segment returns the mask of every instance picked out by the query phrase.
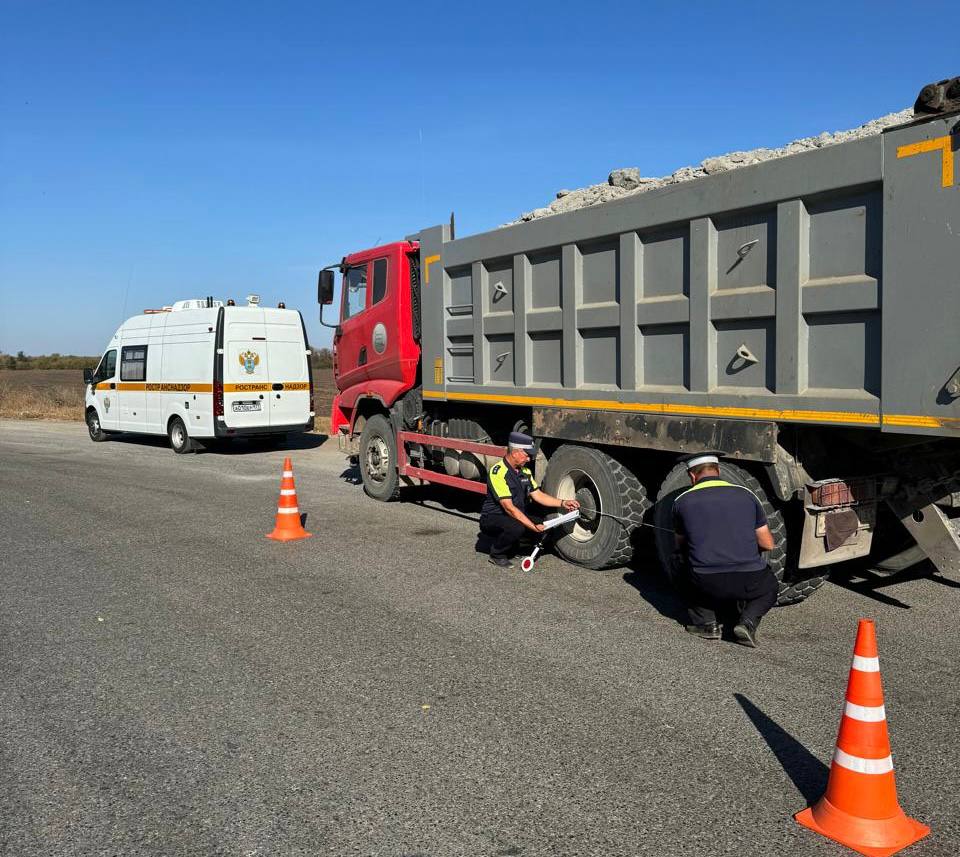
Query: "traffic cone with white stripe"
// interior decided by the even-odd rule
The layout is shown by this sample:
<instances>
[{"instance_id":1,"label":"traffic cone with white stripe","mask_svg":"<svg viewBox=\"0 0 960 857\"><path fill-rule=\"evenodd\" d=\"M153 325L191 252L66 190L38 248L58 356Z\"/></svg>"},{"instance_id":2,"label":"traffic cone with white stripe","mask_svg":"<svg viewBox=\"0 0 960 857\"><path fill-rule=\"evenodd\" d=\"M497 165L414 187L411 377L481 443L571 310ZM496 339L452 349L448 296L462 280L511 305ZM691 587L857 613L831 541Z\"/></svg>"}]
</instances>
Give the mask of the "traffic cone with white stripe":
<instances>
[{"instance_id":1,"label":"traffic cone with white stripe","mask_svg":"<svg viewBox=\"0 0 960 857\"><path fill-rule=\"evenodd\" d=\"M880 676L875 626L872 620L860 619L846 695L846 700L825 794L815 805L794 816L799 823L869 857L888 857L928 834L931 828L905 815L898 802Z\"/></svg>"},{"instance_id":2,"label":"traffic cone with white stripe","mask_svg":"<svg viewBox=\"0 0 960 857\"><path fill-rule=\"evenodd\" d=\"M288 457L284 459L279 499L274 530L266 536L269 538L282 541L289 541L307 538L312 535L302 527L296 492L291 459Z\"/></svg>"}]
</instances>

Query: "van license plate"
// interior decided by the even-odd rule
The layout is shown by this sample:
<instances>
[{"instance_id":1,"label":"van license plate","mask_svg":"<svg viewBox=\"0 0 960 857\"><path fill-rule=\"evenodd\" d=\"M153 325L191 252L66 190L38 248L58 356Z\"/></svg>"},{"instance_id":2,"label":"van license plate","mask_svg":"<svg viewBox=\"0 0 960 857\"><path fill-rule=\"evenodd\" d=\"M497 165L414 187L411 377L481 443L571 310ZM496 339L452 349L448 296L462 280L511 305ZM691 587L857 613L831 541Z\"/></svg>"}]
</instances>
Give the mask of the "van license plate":
<instances>
[{"instance_id":1,"label":"van license plate","mask_svg":"<svg viewBox=\"0 0 960 857\"><path fill-rule=\"evenodd\" d=\"M232 403L232 408L233 412L257 412L261 411L262 402L258 401L236 401Z\"/></svg>"}]
</instances>

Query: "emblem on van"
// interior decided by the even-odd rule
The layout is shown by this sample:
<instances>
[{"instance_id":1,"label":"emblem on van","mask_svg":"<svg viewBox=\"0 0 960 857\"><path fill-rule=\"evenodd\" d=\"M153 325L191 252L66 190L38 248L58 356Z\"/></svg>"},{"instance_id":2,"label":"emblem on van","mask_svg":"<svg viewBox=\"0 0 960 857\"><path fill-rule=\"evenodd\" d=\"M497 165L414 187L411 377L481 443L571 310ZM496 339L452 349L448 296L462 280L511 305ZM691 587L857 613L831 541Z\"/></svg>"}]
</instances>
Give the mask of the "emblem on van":
<instances>
[{"instance_id":1,"label":"emblem on van","mask_svg":"<svg viewBox=\"0 0 960 857\"><path fill-rule=\"evenodd\" d=\"M258 353L248 350L239 354L239 362L243 367L247 374L253 374L260 361L260 357Z\"/></svg>"},{"instance_id":2,"label":"emblem on van","mask_svg":"<svg viewBox=\"0 0 960 857\"><path fill-rule=\"evenodd\" d=\"M104 407L106 412L109 413L110 408L111 404L111 401L109 397L104 397L103 401Z\"/></svg>"}]
</instances>

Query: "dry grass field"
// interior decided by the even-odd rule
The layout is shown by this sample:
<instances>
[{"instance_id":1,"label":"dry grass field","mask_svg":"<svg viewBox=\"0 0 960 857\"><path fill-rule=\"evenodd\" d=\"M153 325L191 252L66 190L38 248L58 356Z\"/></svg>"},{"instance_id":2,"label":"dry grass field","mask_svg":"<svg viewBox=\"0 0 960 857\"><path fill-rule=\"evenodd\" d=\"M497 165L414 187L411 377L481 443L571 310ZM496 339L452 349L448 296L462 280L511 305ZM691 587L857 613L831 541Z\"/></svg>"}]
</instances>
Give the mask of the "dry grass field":
<instances>
[{"instance_id":1,"label":"dry grass field","mask_svg":"<svg viewBox=\"0 0 960 857\"><path fill-rule=\"evenodd\" d=\"M25 369L21 370L0 370L0 417L18 419L42 419L83 420L84 389L81 370L43 370Z\"/></svg>"},{"instance_id":2,"label":"dry grass field","mask_svg":"<svg viewBox=\"0 0 960 857\"><path fill-rule=\"evenodd\" d=\"M84 389L81 370L26 370L0 370L0 417L13 419L83 420ZM328 430L329 413L335 391L331 369L320 369L315 371L315 386L316 430L324 432Z\"/></svg>"}]
</instances>

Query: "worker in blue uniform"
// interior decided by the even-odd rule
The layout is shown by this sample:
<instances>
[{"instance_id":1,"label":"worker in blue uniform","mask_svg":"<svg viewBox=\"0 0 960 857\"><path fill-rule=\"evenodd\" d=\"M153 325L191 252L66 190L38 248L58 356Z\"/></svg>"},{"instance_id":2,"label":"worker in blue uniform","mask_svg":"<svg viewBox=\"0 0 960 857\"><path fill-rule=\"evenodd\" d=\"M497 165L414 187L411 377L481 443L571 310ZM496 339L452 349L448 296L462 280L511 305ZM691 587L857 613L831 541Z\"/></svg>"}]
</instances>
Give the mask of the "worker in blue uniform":
<instances>
[{"instance_id":1,"label":"worker in blue uniform","mask_svg":"<svg viewBox=\"0 0 960 857\"><path fill-rule=\"evenodd\" d=\"M673 519L678 559L685 577L690 622L685 629L690 633L712 641L721 637L716 610L726 603L736 603L741 612L732 633L737 642L750 647L757 646L757 630L761 619L776 603L778 583L762 553L773 549L774 541L761 502L748 488L723 480L720 475L719 456L712 454L697 454L687 458L686 463L692 487L681 493L673 503Z\"/></svg>"},{"instance_id":2,"label":"worker in blue uniform","mask_svg":"<svg viewBox=\"0 0 960 857\"><path fill-rule=\"evenodd\" d=\"M548 494L538 487L531 470L528 466L534 449L533 438L517 431L509 435L507 454L499 461L490 467L487 476L487 493L481 510L480 531L492 540L489 561L499 567L512 568L511 558L525 530L538 535L544 531L542 523L533 519L528 512L527 503L531 500L543 507L571 510L580 508L577 500L561 500Z\"/></svg>"}]
</instances>

